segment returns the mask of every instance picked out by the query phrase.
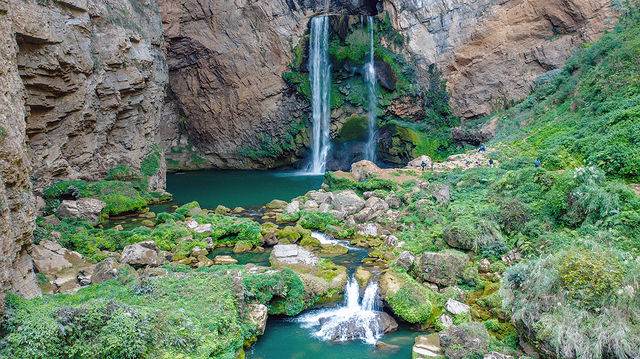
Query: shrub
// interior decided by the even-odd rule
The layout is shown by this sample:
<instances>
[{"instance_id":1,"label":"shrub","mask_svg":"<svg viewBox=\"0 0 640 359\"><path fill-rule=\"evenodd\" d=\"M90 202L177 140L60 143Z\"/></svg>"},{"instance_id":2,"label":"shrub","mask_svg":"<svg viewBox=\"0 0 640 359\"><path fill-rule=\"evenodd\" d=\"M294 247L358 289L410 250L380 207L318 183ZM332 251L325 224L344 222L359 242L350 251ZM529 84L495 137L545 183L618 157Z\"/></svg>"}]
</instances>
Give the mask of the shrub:
<instances>
[{"instance_id":1,"label":"shrub","mask_svg":"<svg viewBox=\"0 0 640 359\"><path fill-rule=\"evenodd\" d=\"M341 222L330 213L322 212L317 212L313 211L311 212L303 212L300 220L299 221L300 226L307 229L311 229L324 231L327 230L330 225L337 225Z\"/></svg>"},{"instance_id":2,"label":"shrub","mask_svg":"<svg viewBox=\"0 0 640 359\"><path fill-rule=\"evenodd\" d=\"M432 305L428 298L417 286L403 285L395 294L387 298L387 301L390 305L394 313L410 323L424 323L431 317L432 311Z\"/></svg>"},{"instance_id":3,"label":"shrub","mask_svg":"<svg viewBox=\"0 0 640 359\"><path fill-rule=\"evenodd\" d=\"M561 281L561 286L566 290L569 297L574 300L580 302L580 305L588 308L595 308L600 306L604 300L611 296L615 289L620 287L625 274L624 268L621 262L616 258L607 253L598 253L584 249L567 251L559 255L558 270Z\"/></svg>"}]
</instances>

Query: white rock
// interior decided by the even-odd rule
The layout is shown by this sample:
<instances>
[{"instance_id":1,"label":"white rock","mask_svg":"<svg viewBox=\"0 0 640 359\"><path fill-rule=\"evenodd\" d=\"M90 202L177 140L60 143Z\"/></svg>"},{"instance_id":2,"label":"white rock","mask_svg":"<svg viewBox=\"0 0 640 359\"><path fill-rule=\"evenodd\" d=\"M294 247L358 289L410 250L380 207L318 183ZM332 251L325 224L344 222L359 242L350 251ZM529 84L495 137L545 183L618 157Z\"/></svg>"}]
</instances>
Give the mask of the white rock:
<instances>
[{"instance_id":1,"label":"white rock","mask_svg":"<svg viewBox=\"0 0 640 359\"><path fill-rule=\"evenodd\" d=\"M446 303L445 306L445 310L454 315L458 315L464 313L466 313L470 311L470 307L469 306L465 304L450 298Z\"/></svg>"}]
</instances>

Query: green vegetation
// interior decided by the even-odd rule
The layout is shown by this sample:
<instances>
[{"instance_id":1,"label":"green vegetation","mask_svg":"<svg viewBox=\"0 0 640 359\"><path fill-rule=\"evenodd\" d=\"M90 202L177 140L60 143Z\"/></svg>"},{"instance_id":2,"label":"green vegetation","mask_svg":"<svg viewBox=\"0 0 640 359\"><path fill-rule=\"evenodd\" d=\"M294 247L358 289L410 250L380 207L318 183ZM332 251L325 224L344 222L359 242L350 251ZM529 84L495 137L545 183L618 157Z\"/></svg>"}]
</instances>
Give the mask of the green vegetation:
<instances>
[{"instance_id":1,"label":"green vegetation","mask_svg":"<svg viewBox=\"0 0 640 359\"><path fill-rule=\"evenodd\" d=\"M49 186L43 193L43 197L47 206L47 210L50 214L64 199L77 199L86 197L99 199L106 203L106 207L104 213L108 215L116 215L139 211L147 206L147 202L142 195L153 197L151 194L144 192L140 185L136 183L117 181L99 181L95 182L75 181L60 181Z\"/></svg>"},{"instance_id":2,"label":"green vegetation","mask_svg":"<svg viewBox=\"0 0 640 359\"><path fill-rule=\"evenodd\" d=\"M260 133L259 145L248 148L243 148L238 151L242 155L257 160L268 158L273 159L282 159L285 155L296 151L301 146L304 141L305 135L305 130L308 126L308 120L304 117L300 118L293 118L284 129L281 133L273 134Z\"/></svg>"},{"instance_id":3,"label":"green vegetation","mask_svg":"<svg viewBox=\"0 0 640 359\"><path fill-rule=\"evenodd\" d=\"M366 24L365 29L355 22L350 23L346 17L333 17L329 38L329 54L332 65L331 94L330 101L332 109L356 108L361 113L367 113L369 104L367 90L362 77L353 74L369 60L370 50L370 25L374 28L374 54L380 79L378 90L378 126L389 140L380 144L379 151L386 161L403 164L417 156L426 154L436 159L442 159L459 150L450 135L450 128L459 125L459 119L453 115L448 103L449 97L440 73L436 67L430 67L426 80L418 76L416 67L409 55L404 49L405 38L392 27L390 17L386 13L384 17L375 17L373 24ZM290 71L282 75L283 79L304 99L311 101L311 90L307 65L303 49L308 47L308 33L301 40L293 50L294 58L289 67ZM338 144L366 139L366 122L360 114L347 113L334 141ZM245 150L244 154L256 159L264 157L276 157L284 155L278 148L285 148L287 143L274 136L265 136L259 150ZM417 109L407 116L399 117L391 105L400 102L413 102L419 104Z\"/></svg>"},{"instance_id":4,"label":"green vegetation","mask_svg":"<svg viewBox=\"0 0 640 359\"><path fill-rule=\"evenodd\" d=\"M59 295L31 300L25 300L12 294L8 295L3 319L0 327L3 337L0 343L0 356L16 358L180 358L235 358L245 341L251 341L258 334L255 325L248 319L246 303L266 303L273 313L298 314L302 308L302 283L296 274L289 270L268 274L246 274L240 266L220 266L196 272L186 269L167 267L170 271L179 270L183 273L159 279L115 280L85 288L74 295ZM239 274L243 279L238 289L233 279ZM244 292L245 302L238 302L238 291Z\"/></svg>"},{"instance_id":5,"label":"green vegetation","mask_svg":"<svg viewBox=\"0 0 640 359\"><path fill-rule=\"evenodd\" d=\"M215 246L231 246L240 241L245 241L253 245L259 245L262 241L262 237L259 224L249 219L213 214L196 213L191 218L200 224L211 224L213 231L205 233L197 233L181 225L175 223L176 220L184 220L184 215L177 212L173 214L161 213L156 218L157 225L152 229L144 227L138 227L128 231L119 231L111 229L104 230L99 228L94 228L87 223L76 219L63 219L60 225L47 224L41 217L37 222L38 226L35 233L37 241L46 238L54 240L50 232L55 231L62 235L58 241L63 247L79 252L89 261L98 262L108 257L106 252L121 251L128 245L144 241L153 240L159 249L173 252L175 261L186 257L195 246L208 247L201 240L209 236L213 241Z\"/></svg>"},{"instance_id":6,"label":"green vegetation","mask_svg":"<svg viewBox=\"0 0 640 359\"><path fill-rule=\"evenodd\" d=\"M153 147L153 151L149 154L142 160L141 167L141 171L144 175L149 176L153 176L159 170L162 159L161 151L158 145L154 143Z\"/></svg>"},{"instance_id":7,"label":"green vegetation","mask_svg":"<svg viewBox=\"0 0 640 359\"><path fill-rule=\"evenodd\" d=\"M640 28L637 3L632 1L619 9L625 14L613 30L605 34L596 42L586 45L567 61L562 71L554 71L538 79L536 88L529 97L519 104L482 121L489 121L496 117L500 126L498 135L492 142L509 142L507 154L513 157L521 155L541 159L543 166L549 169L571 169L585 163L596 165L604 170L608 176L636 182L640 181L640 66L637 59L640 54Z\"/></svg>"},{"instance_id":8,"label":"green vegetation","mask_svg":"<svg viewBox=\"0 0 640 359\"><path fill-rule=\"evenodd\" d=\"M346 177L338 177L334 172L326 172L324 176L324 183L328 185L330 191L337 191L349 189L352 189L360 193L379 190L388 191L397 188L397 185L394 181L383 179L376 177L372 177L362 181L358 182Z\"/></svg>"}]
</instances>

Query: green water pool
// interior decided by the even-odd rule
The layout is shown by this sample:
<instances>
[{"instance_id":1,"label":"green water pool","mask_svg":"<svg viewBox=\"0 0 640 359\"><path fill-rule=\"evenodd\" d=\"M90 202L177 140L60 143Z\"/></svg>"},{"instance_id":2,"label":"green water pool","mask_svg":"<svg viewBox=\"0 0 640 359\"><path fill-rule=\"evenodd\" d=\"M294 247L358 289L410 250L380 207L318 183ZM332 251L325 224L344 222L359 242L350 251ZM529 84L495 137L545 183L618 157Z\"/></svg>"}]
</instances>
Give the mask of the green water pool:
<instances>
[{"instance_id":1,"label":"green water pool","mask_svg":"<svg viewBox=\"0 0 640 359\"><path fill-rule=\"evenodd\" d=\"M265 334L250 348L246 352L246 359L361 359L369 358L374 359L383 359L392 358L407 359L411 358L411 351L415 338L423 333L412 331L407 326L400 326L398 331L384 336L380 341L396 347L392 348L381 348L358 341L353 341L342 343L325 342L312 336L312 329L303 328L294 319L284 318L277 318L268 320Z\"/></svg>"},{"instance_id":2,"label":"green water pool","mask_svg":"<svg viewBox=\"0 0 640 359\"><path fill-rule=\"evenodd\" d=\"M197 200L202 207L211 209L220 204L231 208L240 206L245 207L264 205L274 199L278 199L288 201L311 190L320 188L324 176L316 176L300 175L292 171L197 171L167 174L167 191L173 194L174 202L185 203Z\"/></svg>"}]
</instances>

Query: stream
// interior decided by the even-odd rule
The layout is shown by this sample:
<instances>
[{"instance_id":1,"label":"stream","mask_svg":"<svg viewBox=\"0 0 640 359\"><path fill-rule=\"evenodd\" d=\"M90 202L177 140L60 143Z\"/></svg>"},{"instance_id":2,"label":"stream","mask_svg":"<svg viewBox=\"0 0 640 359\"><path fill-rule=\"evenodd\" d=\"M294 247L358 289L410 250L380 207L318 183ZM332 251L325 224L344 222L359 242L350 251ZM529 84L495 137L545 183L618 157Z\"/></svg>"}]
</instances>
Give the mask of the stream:
<instances>
[{"instance_id":1,"label":"stream","mask_svg":"<svg viewBox=\"0 0 640 359\"><path fill-rule=\"evenodd\" d=\"M349 275L344 301L333 306L308 310L294 317L270 316L265 332L246 353L247 359L343 358L355 359L364 358L410 358L415 337L423 333L413 331L401 322L396 332L383 335L375 322L382 311L376 282L371 283L365 288L360 288L353 276L356 269L368 255L368 249L351 246L347 241L334 239L322 233L314 232L312 236L324 244L340 244L350 249L346 254L329 257L336 264L347 267ZM200 171L167 175L167 190L174 195L174 200L179 203L197 201L205 208L215 208L219 203L231 208L239 206L246 207L263 205L274 199L290 200L320 186L322 182L322 176L301 176L291 172L273 171ZM229 255L236 259L240 265L251 263L268 266L271 248L267 248L264 253L251 253L233 254L231 248L217 248L208 256ZM383 341L385 345L375 346L377 340ZM353 323L360 329L353 331ZM350 330L345 331L350 324Z\"/></svg>"}]
</instances>

